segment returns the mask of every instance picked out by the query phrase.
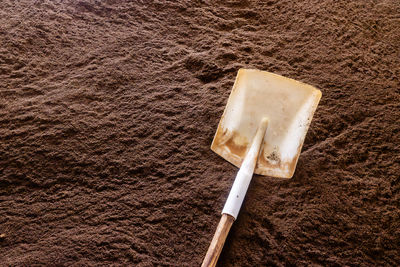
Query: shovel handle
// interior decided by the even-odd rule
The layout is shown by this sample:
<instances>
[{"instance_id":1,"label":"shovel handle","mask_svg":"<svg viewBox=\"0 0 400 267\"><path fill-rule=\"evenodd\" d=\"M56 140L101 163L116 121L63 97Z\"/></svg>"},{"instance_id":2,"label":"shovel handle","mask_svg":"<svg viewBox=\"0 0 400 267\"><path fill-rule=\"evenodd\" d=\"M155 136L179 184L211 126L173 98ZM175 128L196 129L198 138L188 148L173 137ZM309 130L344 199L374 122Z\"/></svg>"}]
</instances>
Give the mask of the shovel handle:
<instances>
[{"instance_id":1,"label":"shovel handle","mask_svg":"<svg viewBox=\"0 0 400 267\"><path fill-rule=\"evenodd\" d=\"M234 221L235 220L233 216L226 214L222 214L221 220L220 221L218 225L213 238L211 242L206 255L201 266L202 267L214 267L216 264L225 242L231 227Z\"/></svg>"},{"instance_id":2,"label":"shovel handle","mask_svg":"<svg viewBox=\"0 0 400 267\"><path fill-rule=\"evenodd\" d=\"M201 267L206 267L215 266L217 262L230 229L233 223L237 217L252 177L257 162L261 144L264 138L268 124L268 118L263 118L259 125L249 150L246 155L242 163L231 190L222 212L222 216Z\"/></svg>"}]
</instances>

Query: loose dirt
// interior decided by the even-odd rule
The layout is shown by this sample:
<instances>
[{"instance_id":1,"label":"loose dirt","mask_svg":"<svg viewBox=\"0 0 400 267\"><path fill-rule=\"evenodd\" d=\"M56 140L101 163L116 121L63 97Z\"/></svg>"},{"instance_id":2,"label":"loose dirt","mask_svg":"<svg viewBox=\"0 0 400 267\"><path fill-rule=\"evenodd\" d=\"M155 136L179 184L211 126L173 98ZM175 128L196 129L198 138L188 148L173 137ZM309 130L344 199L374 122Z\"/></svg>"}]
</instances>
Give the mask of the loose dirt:
<instances>
[{"instance_id":1,"label":"loose dirt","mask_svg":"<svg viewBox=\"0 0 400 267\"><path fill-rule=\"evenodd\" d=\"M320 89L323 95L307 136L294 177L289 180L255 176L238 219L232 229L220 259L219 266L380 266L397 265L400 261L400 122L400 4L398 0L373 1L207 1L24 1L2 0L0 7L0 266L85 266L131 265L136 266L199 266L206 252L237 169L210 150L210 145L238 70L242 67L266 70L308 83Z\"/></svg>"}]
</instances>

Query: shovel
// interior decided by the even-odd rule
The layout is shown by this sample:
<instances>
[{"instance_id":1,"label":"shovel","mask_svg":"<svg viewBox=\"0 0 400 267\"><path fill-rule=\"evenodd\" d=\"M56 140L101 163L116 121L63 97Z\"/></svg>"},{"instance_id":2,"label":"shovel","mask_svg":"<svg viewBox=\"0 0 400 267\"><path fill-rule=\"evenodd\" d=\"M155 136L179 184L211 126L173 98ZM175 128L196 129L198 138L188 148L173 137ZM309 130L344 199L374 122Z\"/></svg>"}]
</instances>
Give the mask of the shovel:
<instances>
[{"instance_id":1,"label":"shovel","mask_svg":"<svg viewBox=\"0 0 400 267\"><path fill-rule=\"evenodd\" d=\"M240 69L238 73L225 109L220 121L211 146L212 150L229 162L240 168L238 172L222 212L222 216L203 262L202 266L215 266L230 229L238 214L252 177L254 173L262 175L283 178L291 178L294 173L304 140L312 118L321 97L321 91L309 85L278 75L269 72L249 69Z\"/></svg>"}]
</instances>

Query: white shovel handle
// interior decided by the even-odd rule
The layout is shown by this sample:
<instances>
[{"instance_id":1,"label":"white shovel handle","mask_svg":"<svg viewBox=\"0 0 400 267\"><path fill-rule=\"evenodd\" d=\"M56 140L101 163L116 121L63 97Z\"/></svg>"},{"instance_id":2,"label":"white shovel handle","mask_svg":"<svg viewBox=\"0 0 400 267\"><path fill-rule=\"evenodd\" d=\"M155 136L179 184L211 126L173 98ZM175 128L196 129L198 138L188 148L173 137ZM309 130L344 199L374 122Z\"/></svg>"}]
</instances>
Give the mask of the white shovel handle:
<instances>
[{"instance_id":1,"label":"white shovel handle","mask_svg":"<svg viewBox=\"0 0 400 267\"><path fill-rule=\"evenodd\" d=\"M268 124L268 120L264 117L257 130L255 137L254 137L250 148L246 156L236 177L227 200L223 209L221 219L201 266L204 267L215 267L230 229L234 221L237 217L244 198L251 180L257 162L261 144L263 140Z\"/></svg>"},{"instance_id":2,"label":"white shovel handle","mask_svg":"<svg viewBox=\"0 0 400 267\"><path fill-rule=\"evenodd\" d=\"M264 117L257 130L255 137L254 137L250 148L244 159L240 169L238 172L224 207L222 213L223 214L228 214L234 217L235 221L236 220L249 185L252 178L255 167L257 162L261 144L264 138L265 133L268 125L268 120Z\"/></svg>"}]
</instances>

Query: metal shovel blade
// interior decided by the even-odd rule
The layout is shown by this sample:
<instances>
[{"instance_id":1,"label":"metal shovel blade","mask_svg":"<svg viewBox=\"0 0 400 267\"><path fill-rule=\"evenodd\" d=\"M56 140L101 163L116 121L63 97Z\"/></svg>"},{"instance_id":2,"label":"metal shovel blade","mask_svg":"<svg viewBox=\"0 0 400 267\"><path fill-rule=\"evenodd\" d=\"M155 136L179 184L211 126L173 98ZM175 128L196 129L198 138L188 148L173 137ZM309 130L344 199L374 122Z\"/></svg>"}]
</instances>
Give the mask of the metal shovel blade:
<instances>
[{"instance_id":1,"label":"metal shovel blade","mask_svg":"<svg viewBox=\"0 0 400 267\"><path fill-rule=\"evenodd\" d=\"M269 72L249 69L239 69L234 85L211 146L212 150L236 166L240 167L260 123L263 118L268 118L268 127L261 145L260 153L255 170L255 174L285 178L289 178L293 176L301 149L315 110L321 97L321 91L309 85L278 75Z\"/></svg>"}]
</instances>

